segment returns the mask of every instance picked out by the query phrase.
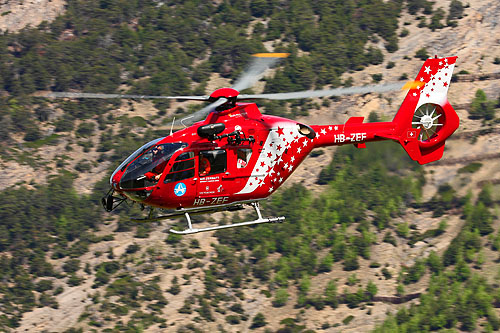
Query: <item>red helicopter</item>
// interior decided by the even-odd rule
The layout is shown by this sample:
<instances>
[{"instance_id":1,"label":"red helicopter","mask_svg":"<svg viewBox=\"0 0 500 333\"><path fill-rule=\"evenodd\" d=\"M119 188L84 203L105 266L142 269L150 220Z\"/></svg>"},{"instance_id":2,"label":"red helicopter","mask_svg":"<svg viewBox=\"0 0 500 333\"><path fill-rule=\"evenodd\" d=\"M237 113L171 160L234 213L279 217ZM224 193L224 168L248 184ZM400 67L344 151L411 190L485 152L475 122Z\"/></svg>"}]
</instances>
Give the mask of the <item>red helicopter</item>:
<instances>
[{"instance_id":1,"label":"red helicopter","mask_svg":"<svg viewBox=\"0 0 500 333\"><path fill-rule=\"evenodd\" d=\"M402 88L410 89L392 122L363 123L363 117L352 117L344 124L317 126L310 126L293 120L262 114L255 103L238 102L243 100L259 98L283 99L322 96L350 93L348 88L323 91L277 94L243 95L238 92L249 83L236 83L234 87L218 89L209 96L179 96L166 98L204 100L215 103L203 110L202 115L208 113L206 119L169 135L149 142L130 155L113 173L110 179L111 190L101 201L105 209L111 211L128 198L145 206L176 210L171 214L153 217L151 208L149 216L139 221L154 221L184 216L187 220L187 229L180 231L169 229L174 234L188 234L240 226L283 221L285 217L263 218L259 209L259 202L269 196L279 188L314 148L336 145L354 144L358 148L366 148L365 142L392 140L400 143L412 159L423 165L442 158L446 139L459 127L459 118L447 99L447 93L457 57L435 58L425 61L416 79ZM242 209L245 204L253 206L258 216L256 220L226 225L201 228L193 228L190 215ZM130 95L99 95L107 97L146 97ZM274 55L258 57L275 59L286 55ZM377 87L365 87L366 91L377 91ZM268 64L256 71L260 74ZM364 92L357 89L351 93Z\"/></svg>"}]
</instances>

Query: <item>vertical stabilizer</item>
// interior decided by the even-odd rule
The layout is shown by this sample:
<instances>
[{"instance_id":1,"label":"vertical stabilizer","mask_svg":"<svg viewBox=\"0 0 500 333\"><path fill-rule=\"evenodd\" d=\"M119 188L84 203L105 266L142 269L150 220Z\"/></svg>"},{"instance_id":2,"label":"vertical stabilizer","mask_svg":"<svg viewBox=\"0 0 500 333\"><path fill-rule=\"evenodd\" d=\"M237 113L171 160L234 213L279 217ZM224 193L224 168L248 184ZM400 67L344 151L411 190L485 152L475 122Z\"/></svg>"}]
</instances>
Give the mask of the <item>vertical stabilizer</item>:
<instances>
[{"instance_id":1,"label":"vertical stabilizer","mask_svg":"<svg viewBox=\"0 0 500 333\"><path fill-rule=\"evenodd\" d=\"M459 127L459 119L455 111L448 102L447 94L457 57L448 57L444 58L430 58L425 61L415 80L406 84L404 88L410 89L393 121L395 125L395 134L399 137L399 141L411 158L422 164L434 161L442 157L445 140Z\"/></svg>"}]
</instances>

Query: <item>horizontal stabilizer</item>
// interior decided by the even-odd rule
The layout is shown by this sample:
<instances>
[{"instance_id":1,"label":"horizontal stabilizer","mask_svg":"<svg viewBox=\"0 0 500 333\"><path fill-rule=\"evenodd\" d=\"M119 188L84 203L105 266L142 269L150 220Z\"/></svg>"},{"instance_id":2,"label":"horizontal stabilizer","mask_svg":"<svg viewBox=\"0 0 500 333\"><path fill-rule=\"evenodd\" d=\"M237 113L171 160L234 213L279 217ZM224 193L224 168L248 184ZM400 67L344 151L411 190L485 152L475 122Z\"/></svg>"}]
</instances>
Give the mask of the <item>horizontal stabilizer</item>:
<instances>
[{"instance_id":1,"label":"horizontal stabilizer","mask_svg":"<svg viewBox=\"0 0 500 333\"><path fill-rule=\"evenodd\" d=\"M345 124L346 125L359 124L363 123L364 117L350 117Z\"/></svg>"}]
</instances>

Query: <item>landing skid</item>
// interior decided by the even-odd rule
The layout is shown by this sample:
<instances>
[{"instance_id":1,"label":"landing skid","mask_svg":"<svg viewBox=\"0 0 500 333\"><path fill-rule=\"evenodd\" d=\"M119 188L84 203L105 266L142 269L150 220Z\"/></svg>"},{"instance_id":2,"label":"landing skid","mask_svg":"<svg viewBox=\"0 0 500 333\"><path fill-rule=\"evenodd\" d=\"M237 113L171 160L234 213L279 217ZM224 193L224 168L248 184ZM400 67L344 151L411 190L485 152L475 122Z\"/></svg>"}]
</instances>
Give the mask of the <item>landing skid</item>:
<instances>
[{"instance_id":1,"label":"landing skid","mask_svg":"<svg viewBox=\"0 0 500 333\"><path fill-rule=\"evenodd\" d=\"M282 222L286 218L284 217L263 218L259 206L259 202L247 202L244 204L248 204L254 207L258 217L256 220L218 226L203 228L192 228L191 215L195 215L225 211L234 211L243 209L243 204L240 204L231 206L209 207L205 209L198 209L190 211L185 211L156 217L152 217L152 210L147 218L141 219L131 219L140 222L153 222L168 219L176 218L184 216L187 221L188 228L182 231L171 229L167 232L180 235L184 235L208 231L211 231L236 227L254 225L258 224Z\"/></svg>"},{"instance_id":2,"label":"landing skid","mask_svg":"<svg viewBox=\"0 0 500 333\"><path fill-rule=\"evenodd\" d=\"M188 224L188 228L182 231L178 231L170 228L169 232L174 234L183 235L192 234L200 232L212 231L217 230L231 228L236 227L253 225L265 223L274 223L283 221L285 218L284 216L272 218L263 218L261 214L258 202L254 202L250 204L254 207L254 208L258 216L258 219L251 221L237 223L233 224L217 226L197 229L192 227L192 225L189 213L186 212L185 215Z\"/></svg>"}]
</instances>

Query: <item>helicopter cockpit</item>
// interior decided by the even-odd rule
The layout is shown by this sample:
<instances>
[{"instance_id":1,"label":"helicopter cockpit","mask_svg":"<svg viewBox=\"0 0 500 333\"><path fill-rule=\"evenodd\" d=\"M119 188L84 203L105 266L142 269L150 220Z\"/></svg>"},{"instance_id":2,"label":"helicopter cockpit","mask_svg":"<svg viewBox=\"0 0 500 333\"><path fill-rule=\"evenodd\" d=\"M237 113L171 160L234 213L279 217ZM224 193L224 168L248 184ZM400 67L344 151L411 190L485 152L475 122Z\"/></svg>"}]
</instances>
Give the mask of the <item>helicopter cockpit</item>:
<instances>
[{"instance_id":1,"label":"helicopter cockpit","mask_svg":"<svg viewBox=\"0 0 500 333\"><path fill-rule=\"evenodd\" d=\"M119 181L119 187L122 189L137 189L144 188L155 185L172 155L178 150L188 146L188 143L179 142L158 144L163 138L152 141L142 147L135 152L116 169L111 178L112 181L114 176L118 171L124 171Z\"/></svg>"}]
</instances>

